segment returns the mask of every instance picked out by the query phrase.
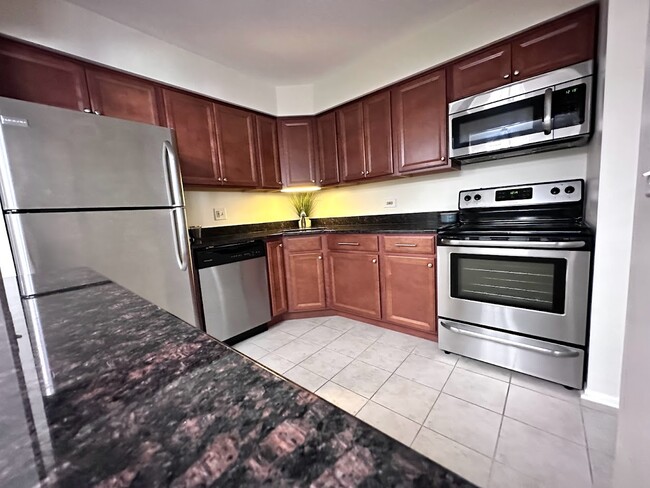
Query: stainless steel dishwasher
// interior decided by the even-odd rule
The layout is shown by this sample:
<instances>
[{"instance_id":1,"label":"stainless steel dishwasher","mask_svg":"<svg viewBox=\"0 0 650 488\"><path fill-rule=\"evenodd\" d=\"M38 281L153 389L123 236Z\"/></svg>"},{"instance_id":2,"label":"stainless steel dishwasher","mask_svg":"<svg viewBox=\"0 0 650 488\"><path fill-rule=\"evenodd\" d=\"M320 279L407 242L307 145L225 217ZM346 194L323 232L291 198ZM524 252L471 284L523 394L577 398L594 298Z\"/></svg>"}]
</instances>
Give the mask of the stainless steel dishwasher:
<instances>
[{"instance_id":1,"label":"stainless steel dishwasher","mask_svg":"<svg viewBox=\"0 0 650 488\"><path fill-rule=\"evenodd\" d=\"M206 332L217 339L226 340L234 338L271 320L271 312L268 283L266 249L263 241L256 240L237 244L211 247L196 251L196 266L198 270Z\"/></svg>"}]
</instances>

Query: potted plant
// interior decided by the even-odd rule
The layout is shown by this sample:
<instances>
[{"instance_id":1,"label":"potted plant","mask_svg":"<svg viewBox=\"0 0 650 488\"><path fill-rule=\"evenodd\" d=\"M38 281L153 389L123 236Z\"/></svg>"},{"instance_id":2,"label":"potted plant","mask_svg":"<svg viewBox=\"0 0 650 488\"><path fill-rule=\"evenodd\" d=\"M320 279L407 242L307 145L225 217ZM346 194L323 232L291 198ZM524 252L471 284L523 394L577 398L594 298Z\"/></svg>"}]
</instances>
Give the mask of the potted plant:
<instances>
[{"instance_id":1,"label":"potted plant","mask_svg":"<svg viewBox=\"0 0 650 488\"><path fill-rule=\"evenodd\" d=\"M301 192L299 193L295 193L291 195L290 200L292 206L299 218L299 228L306 228L311 227L311 222L309 218L315 208L316 198L316 194L313 192Z\"/></svg>"}]
</instances>

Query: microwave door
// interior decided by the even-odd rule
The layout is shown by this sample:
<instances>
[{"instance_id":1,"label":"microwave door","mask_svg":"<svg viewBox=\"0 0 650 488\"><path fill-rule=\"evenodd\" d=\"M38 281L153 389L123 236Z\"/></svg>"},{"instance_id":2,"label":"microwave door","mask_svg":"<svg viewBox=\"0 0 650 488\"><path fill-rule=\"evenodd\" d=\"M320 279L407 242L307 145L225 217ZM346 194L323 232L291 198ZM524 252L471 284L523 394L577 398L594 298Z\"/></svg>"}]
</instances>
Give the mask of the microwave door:
<instances>
[{"instance_id":1,"label":"microwave door","mask_svg":"<svg viewBox=\"0 0 650 488\"><path fill-rule=\"evenodd\" d=\"M510 98L461 112L450 117L450 144L452 157L458 157L508 149L525 145L548 141L553 139L551 120L552 89L544 89Z\"/></svg>"}]
</instances>

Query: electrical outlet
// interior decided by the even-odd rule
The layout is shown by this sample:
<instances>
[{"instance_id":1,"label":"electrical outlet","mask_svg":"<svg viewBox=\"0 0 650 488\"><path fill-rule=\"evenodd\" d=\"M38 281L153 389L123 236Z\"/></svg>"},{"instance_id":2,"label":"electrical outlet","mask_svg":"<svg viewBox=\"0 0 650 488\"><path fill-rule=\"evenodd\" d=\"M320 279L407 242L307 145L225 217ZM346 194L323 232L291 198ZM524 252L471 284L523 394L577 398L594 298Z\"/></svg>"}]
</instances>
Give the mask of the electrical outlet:
<instances>
[{"instance_id":1,"label":"electrical outlet","mask_svg":"<svg viewBox=\"0 0 650 488\"><path fill-rule=\"evenodd\" d=\"M397 206L397 201L395 198L391 198L385 200L384 208L396 208Z\"/></svg>"},{"instance_id":2,"label":"electrical outlet","mask_svg":"<svg viewBox=\"0 0 650 488\"><path fill-rule=\"evenodd\" d=\"M213 208L213 213L214 219L215 221L222 220L227 220L226 208Z\"/></svg>"}]
</instances>

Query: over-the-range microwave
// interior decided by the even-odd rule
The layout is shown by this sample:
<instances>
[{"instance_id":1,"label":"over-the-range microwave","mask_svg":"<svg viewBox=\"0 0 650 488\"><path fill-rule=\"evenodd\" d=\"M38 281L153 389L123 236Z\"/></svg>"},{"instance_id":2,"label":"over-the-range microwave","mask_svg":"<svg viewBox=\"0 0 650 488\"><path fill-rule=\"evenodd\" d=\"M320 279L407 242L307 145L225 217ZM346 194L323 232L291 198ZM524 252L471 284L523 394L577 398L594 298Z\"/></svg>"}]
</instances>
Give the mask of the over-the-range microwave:
<instances>
[{"instance_id":1,"label":"over-the-range microwave","mask_svg":"<svg viewBox=\"0 0 650 488\"><path fill-rule=\"evenodd\" d=\"M469 163L584 144L590 139L592 125L592 116L593 60L581 63L450 103L449 108L449 156L462 163Z\"/></svg>"}]
</instances>

